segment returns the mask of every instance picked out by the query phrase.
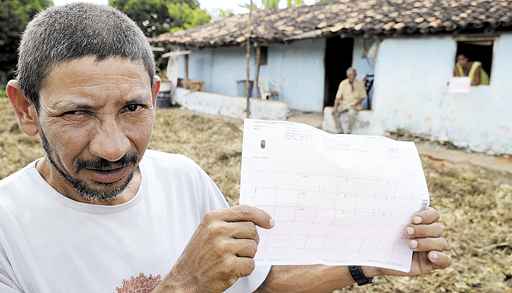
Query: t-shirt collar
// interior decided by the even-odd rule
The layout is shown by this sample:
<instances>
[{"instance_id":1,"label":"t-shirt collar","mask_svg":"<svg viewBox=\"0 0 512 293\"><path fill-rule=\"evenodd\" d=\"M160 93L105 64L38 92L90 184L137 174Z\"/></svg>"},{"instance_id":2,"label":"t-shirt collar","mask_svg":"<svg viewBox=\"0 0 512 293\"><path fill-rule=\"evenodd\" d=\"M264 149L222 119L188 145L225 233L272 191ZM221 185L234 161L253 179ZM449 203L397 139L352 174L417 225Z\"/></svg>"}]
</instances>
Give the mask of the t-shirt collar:
<instances>
[{"instance_id":1,"label":"t-shirt collar","mask_svg":"<svg viewBox=\"0 0 512 293\"><path fill-rule=\"evenodd\" d=\"M125 210L137 204L141 200L144 188L145 188L145 178L143 170L144 160L143 158L139 164L139 168L141 175L141 182L139 187L135 196L127 202L117 205L110 206L106 205L102 205L79 202L63 195L51 186L43 177L36 168L36 164L40 159L34 161L27 166L30 176L37 188L35 190L42 190L46 195L50 196L60 203L66 206L77 210L83 212L101 214L117 213Z\"/></svg>"}]
</instances>

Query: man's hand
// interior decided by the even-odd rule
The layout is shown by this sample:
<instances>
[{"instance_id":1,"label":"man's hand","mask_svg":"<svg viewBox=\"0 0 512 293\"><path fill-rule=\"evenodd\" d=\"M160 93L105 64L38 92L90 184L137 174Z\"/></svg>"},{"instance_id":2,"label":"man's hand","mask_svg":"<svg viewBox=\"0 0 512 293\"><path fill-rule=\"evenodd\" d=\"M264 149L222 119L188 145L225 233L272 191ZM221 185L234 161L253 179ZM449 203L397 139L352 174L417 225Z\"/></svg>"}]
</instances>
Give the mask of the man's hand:
<instances>
[{"instance_id":1,"label":"man's hand","mask_svg":"<svg viewBox=\"0 0 512 293\"><path fill-rule=\"evenodd\" d=\"M232 208L210 212L206 215L179 259L170 273L154 292L213 292L222 292L231 286L240 278L251 274L255 267L254 258L259 240L256 226L268 229L272 228L273 224L270 216L262 210L246 206L239 206Z\"/></svg>"},{"instance_id":2,"label":"man's hand","mask_svg":"<svg viewBox=\"0 0 512 293\"><path fill-rule=\"evenodd\" d=\"M362 110L362 104L366 98L365 96L364 98L362 98L356 101L350 105L350 107L358 110Z\"/></svg>"},{"instance_id":3,"label":"man's hand","mask_svg":"<svg viewBox=\"0 0 512 293\"><path fill-rule=\"evenodd\" d=\"M342 100L343 100L342 96L337 97L335 99L335 104L334 102L333 110L332 114L333 116L337 114L338 111L339 113L339 110L338 109L341 104Z\"/></svg>"},{"instance_id":4,"label":"man's hand","mask_svg":"<svg viewBox=\"0 0 512 293\"><path fill-rule=\"evenodd\" d=\"M432 208L428 208L413 216L411 223L406 229L405 233L409 239L409 245L414 251L411 271L408 273L385 269L380 269L380 274L386 275L403 276L416 276L429 273L436 269L443 269L449 266L451 262L451 258L445 253L449 248L447 240L442 237L444 226L438 222L440 217L438 211Z\"/></svg>"}]
</instances>

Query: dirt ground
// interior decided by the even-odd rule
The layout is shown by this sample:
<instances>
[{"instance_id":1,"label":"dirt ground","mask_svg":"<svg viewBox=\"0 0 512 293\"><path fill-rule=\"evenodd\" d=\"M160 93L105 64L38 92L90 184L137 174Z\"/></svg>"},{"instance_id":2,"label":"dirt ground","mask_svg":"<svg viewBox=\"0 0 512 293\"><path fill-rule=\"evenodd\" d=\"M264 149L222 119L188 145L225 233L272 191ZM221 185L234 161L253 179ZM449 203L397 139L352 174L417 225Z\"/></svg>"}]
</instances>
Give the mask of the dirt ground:
<instances>
[{"instance_id":1,"label":"dirt ground","mask_svg":"<svg viewBox=\"0 0 512 293\"><path fill-rule=\"evenodd\" d=\"M512 173L493 170L426 156L422 156L424 168L432 198L432 205L441 211L443 223L448 227L446 234L451 244L451 254L453 258L453 265L448 269L420 278L377 278L375 284L368 287L347 289L342 292L512 292ZM184 154L198 162L217 183L232 204L236 204L239 193L239 178L242 140L241 121L208 117L177 109L159 110L151 148ZM5 99L0 99L0 179L6 176L43 154L37 141L22 134L16 126L14 117Z\"/></svg>"}]
</instances>

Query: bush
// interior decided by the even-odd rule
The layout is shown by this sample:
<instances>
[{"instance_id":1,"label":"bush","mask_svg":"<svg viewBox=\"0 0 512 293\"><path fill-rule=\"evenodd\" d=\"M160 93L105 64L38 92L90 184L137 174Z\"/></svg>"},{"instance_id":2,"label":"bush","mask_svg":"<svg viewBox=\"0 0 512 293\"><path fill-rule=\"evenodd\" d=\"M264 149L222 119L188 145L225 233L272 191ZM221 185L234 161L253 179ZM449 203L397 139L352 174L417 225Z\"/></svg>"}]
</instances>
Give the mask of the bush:
<instances>
[{"instance_id":1,"label":"bush","mask_svg":"<svg viewBox=\"0 0 512 293\"><path fill-rule=\"evenodd\" d=\"M38 12L53 4L51 0L1 0L0 17L0 85L3 87L8 79L13 77L17 62L17 50L23 32L30 19L34 17Z\"/></svg>"},{"instance_id":2,"label":"bush","mask_svg":"<svg viewBox=\"0 0 512 293\"><path fill-rule=\"evenodd\" d=\"M135 21L147 37L155 37L163 33L194 27L209 22L211 18L208 13L200 8L197 0L109 0L109 5L118 9L128 15L131 19Z\"/></svg>"}]
</instances>

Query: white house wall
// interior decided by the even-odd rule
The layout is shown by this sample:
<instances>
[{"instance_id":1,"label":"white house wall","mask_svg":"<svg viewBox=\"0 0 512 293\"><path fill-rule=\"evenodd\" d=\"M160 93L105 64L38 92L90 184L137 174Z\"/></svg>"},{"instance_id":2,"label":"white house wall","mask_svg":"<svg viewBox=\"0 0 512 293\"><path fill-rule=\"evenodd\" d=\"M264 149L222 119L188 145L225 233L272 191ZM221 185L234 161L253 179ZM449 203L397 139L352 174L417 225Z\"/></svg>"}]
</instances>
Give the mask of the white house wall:
<instances>
[{"instance_id":1,"label":"white house wall","mask_svg":"<svg viewBox=\"0 0 512 293\"><path fill-rule=\"evenodd\" d=\"M308 111L321 112L323 108L325 81L325 72L324 65L325 47L326 43L325 39L314 39L294 42L286 45L272 45L268 50L268 65L262 66L261 75L261 81L269 83L279 92L279 100L286 102L289 108L302 111Z\"/></svg>"},{"instance_id":2,"label":"white house wall","mask_svg":"<svg viewBox=\"0 0 512 293\"><path fill-rule=\"evenodd\" d=\"M273 45L268 48L268 64L261 66L260 81L268 85L279 93L279 101L286 102L289 108L297 110L322 112L323 104L325 77L324 67L325 39L315 39L295 42L287 45ZM189 69L190 79L205 81L205 91L230 96L238 96L236 81L245 79L246 74L245 55L245 48L217 48L211 49L194 50L190 58ZM184 62L182 57L178 62L180 78L184 78ZM255 78L256 67L254 52L251 64L251 79Z\"/></svg>"},{"instance_id":3,"label":"white house wall","mask_svg":"<svg viewBox=\"0 0 512 293\"><path fill-rule=\"evenodd\" d=\"M375 97L368 132L378 133L401 129L437 140L450 141L461 147L466 147L476 151L492 153L512 153L512 84L509 73L512 66L512 34L500 36L496 41L491 86L474 87L469 94L450 94L447 90L447 84L452 75L456 51L456 41L451 37L403 39L387 39L381 44L376 69Z\"/></svg>"},{"instance_id":4,"label":"white house wall","mask_svg":"<svg viewBox=\"0 0 512 293\"><path fill-rule=\"evenodd\" d=\"M233 97L211 93L203 92L194 92L180 88L178 88L176 92L176 101L186 108L190 110L209 114L226 116L234 118L243 119L246 117L246 100L242 97ZM250 105L251 118L257 119L280 120L286 120L288 115L288 108L286 104L278 101L267 101L260 99L253 99Z\"/></svg>"},{"instance_id":5,"label":"white house wall","mask_svg":"<svg viewBox=\"0 0 512 293\"><path fill-rule=\"evenodd\" d=\"M358 78L361 79L366 75L370 74L374 74L375 68L375 60L372 60L366 57L363 44L363 38L356 38L354 41L353 64L352 66L357 70L358 74Z\"/></svg>"},{"instance_id":6,"label":"white house wall","mask_svg":"<svg viewBox=\"0 0 512 293\"><path fill-rule=\"evenodd\" d=\"M231 96L237 96L237 81L246 79L245 48L236 47L234 48L226 48L208 49L194 50L190 56L189 65L189 74L190 79L204 81L204 91ZM184 78L185 73L183 57L178 61L179 67L179 74L181 78ZM251 67L252 69L251 78L254 78L255 66L253 57Z\"/></svg>"}]
</instances>

